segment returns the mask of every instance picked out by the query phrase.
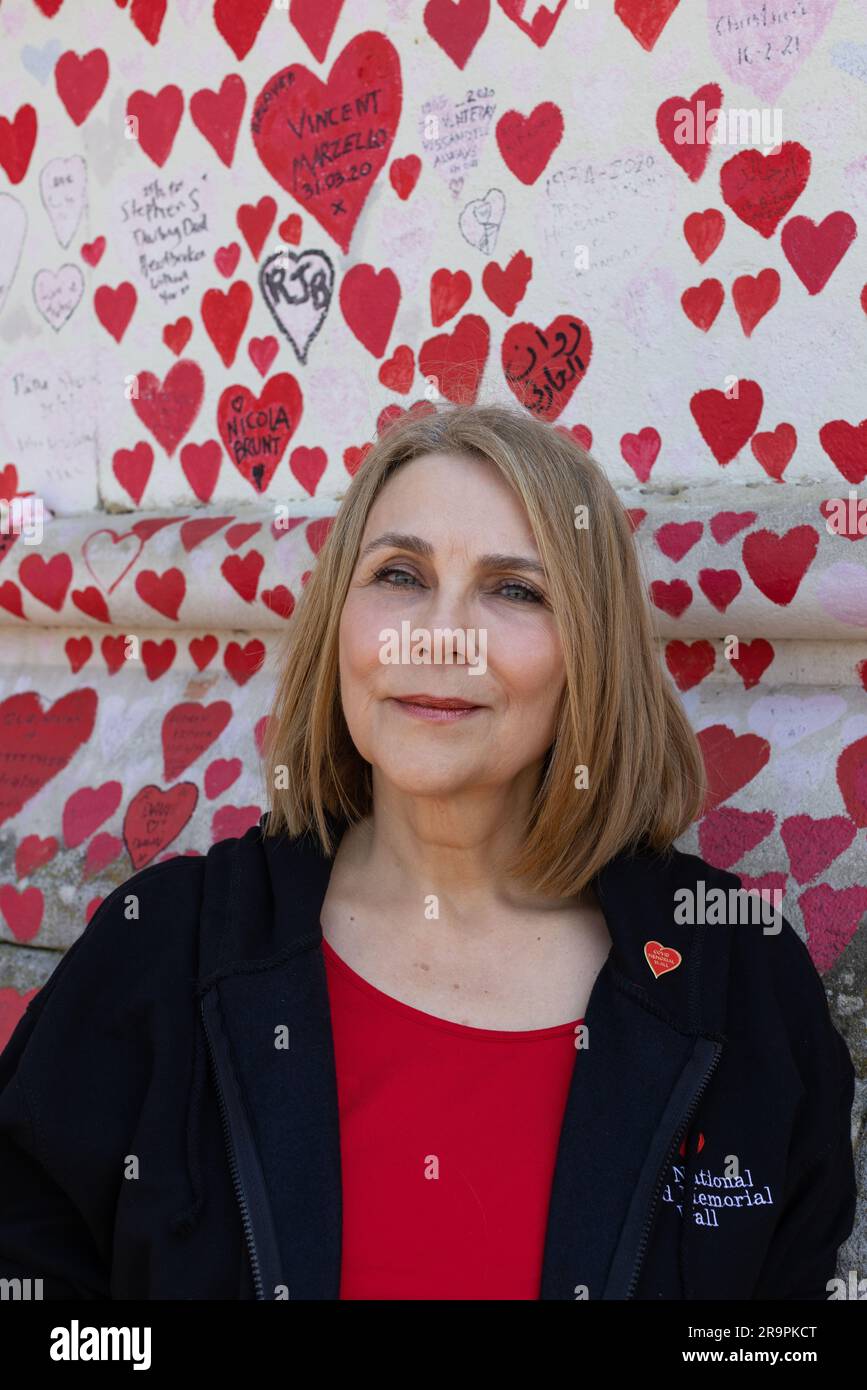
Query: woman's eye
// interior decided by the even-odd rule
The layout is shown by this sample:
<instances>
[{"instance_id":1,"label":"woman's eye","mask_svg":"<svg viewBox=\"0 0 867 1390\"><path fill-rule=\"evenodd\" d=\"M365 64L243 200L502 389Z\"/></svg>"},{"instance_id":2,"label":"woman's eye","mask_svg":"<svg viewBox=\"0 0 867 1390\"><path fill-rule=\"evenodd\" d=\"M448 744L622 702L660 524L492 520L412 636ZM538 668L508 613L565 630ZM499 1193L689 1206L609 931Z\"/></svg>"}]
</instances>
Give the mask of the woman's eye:
<instances>
[{"instance_id":1,"label":"woman's eye","mask_svg":"<svg viewBox=\"0 0 867 1390\"><path fill-rule=\"evenodd\" d=\"M528 601L540 603L544 601L539 593L523 582L506 580L501 587L501 590L507 588L519 591L519 597L522 602Z\"/></svg>"},{"instance_id":2,"label":"woman's eye","mask_svg":"<svg viewBox=\"0 0 867 1390\"><path fill-rule=\"evenodd\" d=\"M534 589L521 581L504 580L494 592L508 598L512 601L523 602L544 603L544 598ZM401 580L408 580L415 584L418 578L411 572L395 566L387 566L375 571L374 580L395 588L412 587ZM512 594L505 593L506 590L513 590Z\"/></svg>"},{"instance_id":3,"label":"woman's eye","mask_svg":"<svg viewBox=\"0 0 867 1390\"><path fill-rule=\"evenodd\" d=\"M398 582L393 576L399 576L406 579L415 580L416 576L410 572L396 567L385 567L375 572L374 579L394 587L408 587Z\"/></svg>"}]
</instances>

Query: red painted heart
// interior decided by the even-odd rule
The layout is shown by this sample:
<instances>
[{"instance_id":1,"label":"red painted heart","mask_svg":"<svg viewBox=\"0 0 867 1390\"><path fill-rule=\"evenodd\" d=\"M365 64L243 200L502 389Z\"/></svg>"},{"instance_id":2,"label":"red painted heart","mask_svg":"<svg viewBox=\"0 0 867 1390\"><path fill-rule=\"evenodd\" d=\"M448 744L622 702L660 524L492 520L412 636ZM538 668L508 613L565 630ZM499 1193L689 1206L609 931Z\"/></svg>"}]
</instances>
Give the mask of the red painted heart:
<instances>
[{"instance_id":1,"label":"red painted heart","mask_svg":"<svg viewBox=\"0 0 867 1390\"><path fill-rule=\"evenodd\" d=\"M560 415L588 370L593 350L592 338L588 326L576 316L562 313L543 330L528 322L511 325L504 335L502 346L502 364L507 383L519 402L532 413L547 421L552 421Z\"/></svg>"},{"instance_id":2,"label":"red painted heart","mask_svg":"<svg viewBox=\"0 0 867 1390\"><path fill-rule=\"evenodd\" d=\"M388 156L401 113L402 83L398 52L384 34L368 30L352 39L337 58L325 83L301 64L293 64L274 75L259 94L254 104L251 126L254 146L267 171L332 236L344 252L348 252L355 225Z\"/></svg>"},{"instance_id":3,"label":"red painted heart","mask_svg":"<svg viewBox=\"0 0 867 1390\"><path fill-rule=\"evenodd\" d=\"M124 821L123 838L135 871L140 870L176 839L192 817L198 798L198 789L193 783L182 783L166 791L152 784L146 786L131 799Z\"/></svg>"},{"instance_id":4,"label":"red painted heart","mask_svg":"<svg viewBox=\"0 0 867 1390\"><path fill-rule=\"evenodd\" d=\"M224 390L218 402L217 415L218 429L225 448L238 472L260 493L266 490L300 420L303 406L302 392L297 380L291 374L282 373L268 379L258 398L244 385L231 385Z\"/></svg>"}]
</instances>

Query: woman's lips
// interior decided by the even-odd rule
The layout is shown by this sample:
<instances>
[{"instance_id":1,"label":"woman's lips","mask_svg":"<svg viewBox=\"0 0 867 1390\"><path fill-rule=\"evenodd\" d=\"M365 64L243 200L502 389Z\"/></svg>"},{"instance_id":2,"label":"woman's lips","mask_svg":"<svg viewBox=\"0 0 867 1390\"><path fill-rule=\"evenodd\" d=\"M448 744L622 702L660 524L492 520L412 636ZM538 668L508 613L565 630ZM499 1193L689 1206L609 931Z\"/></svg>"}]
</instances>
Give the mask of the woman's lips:
<instances>
[{"instance_id":1,"label":"woman's lips","mask_svg":"<svg viewBox=\"0 0 867 1390\"><path fill-rule=\"evenodd\" d=\"M435 722L455 722L466 718L479 712L484 707L457 702L435 700L434 697L420 696L416 698L391 697L391 702L413 717Z\"/></svg>"}]
</instances>

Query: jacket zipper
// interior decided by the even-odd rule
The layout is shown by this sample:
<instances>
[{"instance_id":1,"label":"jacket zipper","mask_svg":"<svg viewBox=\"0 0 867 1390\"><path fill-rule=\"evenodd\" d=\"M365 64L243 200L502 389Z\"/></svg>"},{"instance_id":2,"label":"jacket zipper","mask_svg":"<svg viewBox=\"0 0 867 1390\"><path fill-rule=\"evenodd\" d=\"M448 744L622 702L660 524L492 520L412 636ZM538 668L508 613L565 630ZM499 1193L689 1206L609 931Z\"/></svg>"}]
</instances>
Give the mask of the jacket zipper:
<instances>
[{"instance_id":1,"label":"jacket zipper","mask_svg":"<svg viewBox=\"0 0 867 1390\"><path fill-rule=\"evenodd\" d=\"M219 1072L214 1045L207 1025L204 998L200 1006L203 1026L211 1059L229 1165L242 1222L257 1300L265 1301L265 1296L255 1238L247 1201L237 1163L225 1099L219 1076Z\"/></svg>"},{"instance_id":2,"label":"jacket zipper","mask_svg":"<svg viewBox=\"0 0 867 1390\"><path fill-rule=\"evenodd\" d=\"M722 1044L716 1044L716 1051L678 1126L660 1170L656 1186L639 1243L634 1266L625 1298L629 1299L633 1298L638 1279L645 1255L655 1211L664 1183L667 1170L675 1150L688 1127L691 1119L718 1063L722 1052ZM682 1218L686 1220L686 1212Z\"/></svg>"}]
</instances>

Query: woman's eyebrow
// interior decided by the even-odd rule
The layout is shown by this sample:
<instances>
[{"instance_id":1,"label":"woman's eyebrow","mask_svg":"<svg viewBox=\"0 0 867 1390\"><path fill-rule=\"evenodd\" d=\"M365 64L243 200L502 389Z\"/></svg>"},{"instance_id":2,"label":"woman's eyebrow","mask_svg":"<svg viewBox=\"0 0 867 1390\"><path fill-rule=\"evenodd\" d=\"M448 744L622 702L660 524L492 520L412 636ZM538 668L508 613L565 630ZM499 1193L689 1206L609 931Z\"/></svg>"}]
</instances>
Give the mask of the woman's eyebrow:
<instances>
[{"instance_id":1,"label":"woman's eyebrow","mask_svg":"<svg viewBox=\"0 0 867 1390\"><path fill-rule=\"evenodd\" d=\"M427 558L433 558L434 550L432 545L417 535L393 532L386 532L365 545L359 555L359 562L374 550L385 547L394 548L416 553ZM477 564L480 569L518 569L544 577L546 572L542 564L537 560L529 557L503 553L489 553L479 557Z\"/></svg>"}]
</instances>

